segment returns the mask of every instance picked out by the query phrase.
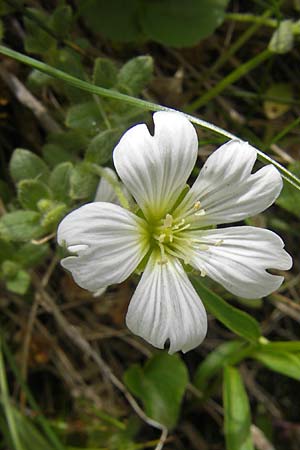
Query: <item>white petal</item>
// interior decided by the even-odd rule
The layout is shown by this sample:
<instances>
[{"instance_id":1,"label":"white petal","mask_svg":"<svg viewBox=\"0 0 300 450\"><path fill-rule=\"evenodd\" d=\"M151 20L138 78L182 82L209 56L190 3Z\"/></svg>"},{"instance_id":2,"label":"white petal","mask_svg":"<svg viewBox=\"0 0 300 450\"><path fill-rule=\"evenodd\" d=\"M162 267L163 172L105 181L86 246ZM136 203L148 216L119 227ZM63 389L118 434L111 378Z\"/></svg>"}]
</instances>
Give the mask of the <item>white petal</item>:
<instances>
[{"instance_id":1,"label":"white petal","mask_svg":"<svg viewBox=\"0 0 300 450\"><path fill-rule=\"evenodd\" d=\"M282 182L281 175L274 166L270 165L264 167L253 174L251 172L257 156L255 149L245 142L234 140L223 145L209 157L200 172L198 177L184 201L186 209L188 202L190 205L200 200L201 206L205 212L198 220L198 225L202 226L234 222L239 221L263 211L271 205L279 195L282 188Z\"/></svg>"},{"instance_id":2,"label":"white petal","mask_svg":"<svg viewBox=\"0 0 300 450\"><path fill-rule=\"evenodd\" d=\"M111 183L103 176L100 180L96 193L94 200L94 202L108 202L112 203L119 204L118 196L113 188ZM113 181L117 182L118 181L116 173L111 169L107 167L103 169L108 176Z\"/></svg>"},{"instance_id":3,"label":"white petal","mask_svg":"<svg viewBox=\"0 0 300 450\"><path fill-rule=\"evenodd\" d=\"M168 338L170 342L169 354L180 350L186 352L198 346L204 340L207 330L207 319L205 310L201 301L186 274L180 262L172 257L166 264L160 264L153 255L150 259L130 303L126 319L127 326L134 333L140 336L157 348L163 348Z\"/></svg>"},{"instance_id":4,"label":"white petal","mask_svg":"<svg viewBox=\"0 0 300 450\"><path fill-rule=\"evenodd\" d=\"M148 218L160 218L167 213L183 189L196 161L198 145L196 132L193 126L181 113L157 112L153 117L155 127L153 136L151 136L145 124L136 125L125 133L113 153L115 167L121 179Z\"/></svg>"},{"instance_id":5,"label":"white petal","mask_svg":"<svg viewBox=\"0 0 300 450\"><path fill-rule=\"evenodd\" d=\"M74 279L79 286L94 292L108 285L122 282L133 272L148 250L148 246L143 239L143 220L117 205L103 202L97 202L84 205L67 215L60 224L58 228L58 242L61 246L65 243L70 252L75 252L78 256L70 256L62 260L61 264L72 273Z\"/></svg>"},{"instance_id":6,"label":"white petal","mask_svg":"<svg viewBox=\"0 0 300 450\"><path fill-rule=\"evenodd\" d=\"M229 291L238 296L246 298L259 298L265 296L278 289L282 283L284 278L281 276L269 274L266 270L271 269L287 270L291 268L292 260L289 254L283 249L284 243L278 235L269 230L254 227L243 226L220 229L194 232L194 237L198 234L202 244L191 259L190 264L197 268L222 285ZM205 245L209 246L205 251Z\"/></svg>"}]
</instances>

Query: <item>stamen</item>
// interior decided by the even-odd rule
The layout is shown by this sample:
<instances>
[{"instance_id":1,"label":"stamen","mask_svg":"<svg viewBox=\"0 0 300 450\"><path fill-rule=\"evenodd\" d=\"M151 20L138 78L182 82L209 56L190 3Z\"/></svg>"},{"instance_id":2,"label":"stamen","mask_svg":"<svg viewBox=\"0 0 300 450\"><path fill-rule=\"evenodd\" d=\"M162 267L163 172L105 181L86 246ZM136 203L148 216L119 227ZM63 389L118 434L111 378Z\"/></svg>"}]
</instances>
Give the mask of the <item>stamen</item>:
<instances>
[{"instance_id":1,"label":"stamen","mask_svg":"<svg viewBox=\"0 0 300 450\"><path fill-rule=\"evenodd\" d=\"M200 276L204 278L207 274L207 272L203 269L201 269L200 272Z\"/></svg>"},{"instance_id":2,"label":"stamen","mask_svg":"<svg viewBox=\"0 0 300 450\"><path fill-rule=\"evenodd\" d=\"M162 265L164 264L167 264L168 261L165 255L165 249L162 243L160 243L158 244L161 252L161 260L157 262Z\"/></svg>"},{"instance_id":3,"label":"stamen","mask_svg":"<svg viewBox=\"0 0 300 450\"><path fill-rule=\"evenodd\" d=\"M173 226L173 230L177 230L182 226L185 224L185 219L182 219L179 223Z\"/></svg>"},{"instance_id":4,"label":"stamen","mask_svg":"<svg viewBox=\"0 0 300 450\"><path fill-rule=\"evenodd\" d=\"M171 228L172 227L173 219L172 215L168 214L167 214L164 220L163 226L167 228Z\"/></svg>"},{"instance_id":5,"label":"stamen","mask_svg":"<svg viewBox=\"0 0 300 450\"><path fill-rule=\"evenodd\" d=\"M201 209L201 203L200 201L196 201L193 207L194 210L197 211Z\"/></svg>"},{"instance_id":6,"label":"stamen","mask_svg":"<svg viewBox=\"0 0 300 450\"><path fill-rule=\"evenodd\" d=\"M178 225L178 227L174 226L173 229L174 234L179 232L183 232L182 231L187 229L190 228L191 224L189 223L185 225L180 228Z\"/></svg>"}]
</instances>

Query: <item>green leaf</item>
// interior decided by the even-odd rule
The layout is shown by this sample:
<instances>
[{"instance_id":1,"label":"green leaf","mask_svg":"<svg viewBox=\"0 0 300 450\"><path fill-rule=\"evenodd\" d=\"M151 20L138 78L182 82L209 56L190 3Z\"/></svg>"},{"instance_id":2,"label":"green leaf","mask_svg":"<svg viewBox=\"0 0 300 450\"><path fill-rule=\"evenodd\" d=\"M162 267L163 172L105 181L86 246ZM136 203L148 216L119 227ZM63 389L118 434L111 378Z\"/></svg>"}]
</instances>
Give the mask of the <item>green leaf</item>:
<instances>
[{"instance_id":1,"label":"green leaf","mask_svg":"<svg viewBox=\"0 0 300 450\"><path fill-rule=\"evenodd\" d=\"M75 87L77 92L82 91L90 94L94 94L121 102L127 105L129 105L149 111L171 111L176 112L175 109L170 108L131 96L127 96L115 90L111 90L100 87L70 75L52 66L2 45L0 45L0 53L29 66L37 69L52 76L56 79L64 82L64 85ZM280 172L283 178L291 184L296 189L300 190L300 179L287 170L286 168L277 162L275 158L270 158L268 155L256 148L259 160L265 163L272 163ZM238 137L227 131L219 127L192 115L188 115L189 120L194 124L206 129L212 130L217 133L230 139L238 139ZM267 55L269 51L266 51L261 54Z\"/></svg>"},{"instance_id":2,"label":"green leaf","mask_svg":"<svg viewBox=\"0 0 300 450\"><path fill-rule=\"evenodd\" d=\"M91 199L95 194L97 186L99 182L99 178L93 173L89 169L88 163L81 163L72 169L70 180L71 187L70 188L70 197L77 200L80 199Z\"/></svg>"},{"instance_id":3,"label":"green leaf","mask_svg":"<svg viewBox=\"0 0 300 450\"><path fill-rule=\"evenodd\" d=\"M42 199L47 199L51 198L51 192L47 185L46 185L40 181L36 180L30 180L26 179L19 182L17 187L18 193L18 199L20 203L23 208L33 210L37 210L37 203Z\"/></svg>"},{"instance_id":4,"label":"green leaf","mask_svg":"<svg viewBox=\"0 0 300 450\"><path fill-rule=\"evenodd\" d=\"M80 57L76 52L69 48L63 48L55 51L55 58L52 57L53 61L53 65L57 68L79 79L83 80L88 77L86 73L83 65L81 61ZM57 83L59 92L63 92L67 96L71 103L81 103L89 101L92 98L89 94L71 86L66 83Z\"/></svg>"},{"instance_id":5,"label":"green leaf","mask_svg":"<svg viewBox=\"0 0 300 450\"><path fill-rule=\"evenodd\" d=\"M49 170L47 166L42 159L30 151L25 149L18 148L14 150L12 157L10 161L10 172L13 179L16 183L22 180L27 179L41 179L44 181L48 178Z\"/></svg>"},{"instance_id":6,"label":"green leaf","mask_svg":"<svg viewBox=\"0 0 300 450\"><path fill-rule=\"evenodd\" d=\"M219 296L215 294L202 284L197 277L192 277L192 282L196 290L203 302L207 310L228 328L235 333L249 341L256 343L261 335L259 323L256 320L246 313L232 306L226 302Z\"/></svg>"},{"instance_id":7,"label":"green leaf","mask_svg":"<svg viewBox=\"0 0 300 450\"><path fill-rule=\"evenodd\" d=\"M16 422L21 442L22 442L23 450L32 450L30 449L39 450L53 450L53 446L44 436L35 425L29 418L22 414L16 409L14 409L14 415Z\"/></svg>"},{"instance_id":8,"label":"green leaf","mask_svg":"<svg viewBox=\"0 0 300 450\"><path fill-rule=\"evenodd\" d=\"M223 22L225 15L225 10L228 4L228 0L164 0L153 0L149 2L145 1L143 7L141 18L142 29L148 37L163 44L178 47L191 46L197 44L200 40L205 38L212 34L217 27Z\"/></svg>"},{"instance_id":9,"label":"green leaf","mask_svg":"<svg viewBox=\"0 0 300 450\"><path fill-rule=\"evenodd\" d=\"M69 161L73 159L80 152L86 148L90 140L85 133L88 130L80 130L76 129L74 130L70 130L58 133L52 133L47 137L48 143L43 146L43 154L44 158L50 166L54 167L63 162Z\"/></svg>"},{"instance_id":10,"label":"green leaf","mask_svg":"<svg viewBox=\"0 0 300 450\"><path fill-rule=\"evenodd\" d=\"M68 203L70 199L71 177L73 166L70 162L63 162L55 167L50 176L49 181L49 186L52 192L55 199L63 202Z\"/></svg>"},{"instance_id":11,"label":"green leaf","mask_svg":"<svg viewBox=\"0 0 300 450\"><path fill-rule=\"evenodd\" d=\"M88 145L89 139L83 131L79 130L69 130L57 133L53 133L48 136L48 142L61 148L61 150L65 149L68 152L72 154L76 154L81 151Z\"/></svg>"},{"instance_id":12,"label":"green leaf","mask_svg":"<svg viewBox=\"0 0 300 450\"><path fill-rule=\"evenodd\" d=\"M138 365L131 366L125 373L124 380L129 390L142 401L147 414L160 423L170 428L174 427L178 419L181 403L188 381L188 373L184 364L181 360L178 355L169 355L163 352L157 354L148 360L143 369Z\"/></svg>"},{"instance_id":13,"label":"green leaf","mask_svg":"<svg viewBox=\"0 0 300 450\"><path fill-rule=\"evenodd\" d=\"M47 163L51 166L53 167L59 164L70 160L71 156L69 152L65 149L58 146L55 144L49 143L44 145L42 149L44 158Z\"/></svg>"},{"instance_id":14,"label":"green leaf","mask_svg":"<svg viewBox=\"0 0 300 450\"><path fill-rule=\"evenodd\" d=\"M287 352L294 353L292 352L300 353L300 341L281 341L269 342L269 341L261 346L264 352L268 352L269 351L273 353L282 352Z\"/></svg>"},{"instance_id":15,"label":"green leaf","mask_svg":"<svg viewBox=\"0 0 300 450\"><path fill-rule=\"evenodd\" d=\"M28 13L34 18L24 15L24 20L26 32L26 36L24 42L25 46L25 50L30 53L35 53L43 55L47 52L52 48L56 47L56 42L54 38L47 32L43 29L41 25L48 26L49 17L40 9L31 8L27 8Z\"/></svg>"},{"instance_id":16,"label":"green leaf","mask_svg":"<svg viewBox=\"0 0 300 450\"><path fill-rule=\"evenodd\" d=\"M240 360L244 358L250 351L249 346L245 345L245 342L239 341L231 341L222 344L209 354L205 359L198 367L196 371L194 381L194 385L201 391L205 391L208 385L209 380L221 370L225 365L232 364L236 364Z\"/></svg>"},{"instance_id":17,"label":"green leaf","mask_svg":"<svg viewBox=\"0 0 300 450\"><path fill-rule=\"evenodd\" d=\"M296 354L285 352L281 352L275 351L272 353L268 350L264 350L264 348L261 348L252 354L252 357L256 359L262 363L267 367L272 370L300 381L300 353Z\"/></svg>"},{"instance_id":18,"label":"green leaf","mask_svg":"<svg viewBox=\"0 0 300 450\"><path fill-rule=\"evenodd\" d=\"M41 223L42 227L48 232L54 232L58 224L67 213L68 212L68 208L66 204L53 202L54 203L50 204L48 208L43 211L43 216L42 214Z\"/></svg>"},{"instance_id":19,"label":"green leaf","mask_svg":"<svg viewBox=\"0 0 300 450\"><path fill-rule=\"evenodd\" d=\"M68 5L61 5L56 8L49 21L49 26L53 31L58 38L63 39L67 37L70 31L71 26L72 22L72 8Z\"/></svg>"},{"instance_id":20,"label":"green leaf","mask_svg":"<svg viewBox=\"0 0 300 450\"><path fill-rule=\"evenodd\" d=\"M40 224L40 214L34 211L30 211L18 210L20 211L11 212L4 215L0 220L0 236L5 239L18 242L23 242L40 237L43 233L43 230Z\"/></svg>"},{"instance_id":21,"label":"green leaf","mask_svg":"<svg viewBox=\"0 0 300 450\"><path fill-rule=\"evenodd\" d=\"M11 242L8 241L0 237L0 262L2 262L7 259L13 259L15 253L15 249ZM1 233L1 225L0 227L0 235Z\"/></svg>"},{"instance_id":22,"label":"green leaf","mask_svg":"<svg viewBox=\"0 0 300 450\"><path fill-rule=\"evenodd\" d=\"M15 262L10 260L6 260L2 263L1 268L1 273L2 277L6 280L7 279L14 278L20 268L20 266Z\"/></svg>"},{"instance_id":23,"label":"green leaf","mask_svg":"<svg viewBox=\"0 0 300 450\"><path fill-rule=\"evenodd\" d=\"M15 293L20 295L24 295L27 292L30 285L31 280L29 274L24 270L20 269L14 277L7 280L6 281L5 283L8 290Z\"/></svg>"},{"instance_id":24,"label":"green leaf","mask_svg":"<svg viewBox=\"0 0 300 450\"><path fill-rule=\"evenodd\" d=\"M100 130L100 126L103 121L98 105L93 101L88 101L90 102L81 103L73 106L68 110L66 118L66 125L71 128L84 130L91 135L96 133Z\"/></svg>"},{"instance_id":25,"label":"green leaf","mask_svg":"<svg viewBox=\"0 0 300 450\"><path fill-rule=\"evenodd\" d=\"M133 95L139 94L144 87L148 84L151 79L153 75L153 60L151 56L140 56L132 59L123 65L118 74L118 85L123 86L129 88Z\"/></svg>"},{"instance_id":26,"label":"green leaf","mask_svg":"<svg viewBox=\"0 0 300 450\"><path fill-rule=\"evenodd\" d=\"M30 242L27 242L15 251L14 256L14 260L23 268L30 268L35 266L42 262L49 254L49 248L48 244L34 244Z\"/></svg>"},{"instance_id":27,"label":"green leaf","mask_svg":"<svg viewBox=\"0 0 300 450\"><path fill-rule=\"evenodd\" d=\"M250 407L248 397L243 382L238 370L232 367L226 367L224 371L223 398L224 412L224 427L226 442L226 450L254 450L250 429L251 423Z\"/></svg>"},{"instance_id":28,"label":"green leaf","mask_svg":"<svg viewBox=\"0 0 300 450\"><path fill-rule=\"evenodd\" d=\"M93 72L93 84L109 89L115 86L117 82L117 77L118 73L116 65L111 59L99 57L95 60Z\"/></svg>"},{"instance_id":29,"label":"green leaf","mask_svg":"<svg viewBox=\"0 0 300 450\"><path fill-rule=\"evenodd\" d=\"M100 133L92 139L87 149L85 157L86 161L100 165L102 165L106 163L110 160L112 156L112 152L120 137L121 133L121 129L109 129Z\"/></svg>"},{"instance_id":30,"label":"green leaf","mask_svg":"<svg viewBox=\"0 0 300 450\"><path fill-rule=\"evenodd\" d=\"M288 183L284 183L284 186L282 191L276 202L280 206L298 218L300 218L300 192L296 190ZM288 166L289 170L295 174L296 176L300 177L300 162L298 161Z\"/></svg>"},{"instance_id":31,"label":"green leaf","mask_svg":"<svg viewBox=\"0 0 300 450\"><path fill-rule=\"evenodd\" d=\"M50 84L53 82L53 78L44 73L34 69L30 73L27 78L27 79L26 83L30 90L37 91L41 89L41 88Z\"/></svg>"},{"instance_id":32,"label":"green leaf","mask_svg":"<svg viewBox=\"0 0 300 450\"><path fill-rule=\"evenodd\" d=\"M138 21L138 10L140 6L140 0L80 0L79 3L80 10L83 17L89 28L96 33L101 33L104 37L121 42L128 42L136 40L140 33Z\"/></svg>"},{"instance_id":33,"label":"green leaf","mask_svg":"<svg viewBox=\"0 0 300 450\"><path fill-rule=\"evenodd\" d=\"M294 43L293 26L293 22L290 20L283 20L279 25L279 26L273 34L270 41L268 48L274 53L283 54L289 52L293 47Z\"/></svg>"},{"instance_id":34,"label":"green leaf","mask_svg":"<svg viewBox=\"0 0 300 450\"><path fill-rule=\"evenodd\" d=\"M29 274L25 271L16 263L14 261L6 260L1 266L1 276L5 282L7 289L15 293L22 295L26 293L29 287L30 283L30 278Z\"/></svg>"},{"instance_id":35,"label":"green leaf","mask_svg":"<svg viewBox=\"0 0 300 450\"><path fill-rule=\"evenodd\" d=\"M79 54L72 49L65 47L55 53L55 67L66 72L67 73L76 77L83 80L83 79L87 78L84 67ZM91 98L85 93L80 93L87 98Z\"/></svg>"}]
</instances>

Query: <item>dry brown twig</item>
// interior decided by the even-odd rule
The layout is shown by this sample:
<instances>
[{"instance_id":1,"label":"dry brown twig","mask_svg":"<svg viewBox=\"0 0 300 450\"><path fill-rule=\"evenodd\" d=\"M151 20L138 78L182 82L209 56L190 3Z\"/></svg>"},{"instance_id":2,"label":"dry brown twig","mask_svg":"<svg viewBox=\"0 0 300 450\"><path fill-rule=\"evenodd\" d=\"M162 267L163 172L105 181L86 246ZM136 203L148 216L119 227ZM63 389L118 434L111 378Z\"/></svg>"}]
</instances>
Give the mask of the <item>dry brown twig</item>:
<instances>
[{"instance_id":1,"label":"dry brown twig","mask_svg":"<svg viewBox=\"0 0 300 450\"><path fill-rule=\"evenodd\" d=\"M43 127L47 132L61 132L62 130L61 126L51 117L47 110L41 102L35 97L33 95L16 76L8 71L4 67L2 63L0 66L0 76L4 82L9 88L18 100L22 104L31 110Z\"/></svg>"}]
</instances>

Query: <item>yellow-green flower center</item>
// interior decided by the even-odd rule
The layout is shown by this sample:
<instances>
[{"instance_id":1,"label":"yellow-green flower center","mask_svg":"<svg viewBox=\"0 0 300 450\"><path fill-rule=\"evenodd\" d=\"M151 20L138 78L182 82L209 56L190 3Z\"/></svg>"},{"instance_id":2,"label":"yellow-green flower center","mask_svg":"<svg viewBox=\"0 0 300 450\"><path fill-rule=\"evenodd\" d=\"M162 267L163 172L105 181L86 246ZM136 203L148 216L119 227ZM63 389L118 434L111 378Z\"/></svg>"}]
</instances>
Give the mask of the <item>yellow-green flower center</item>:
<instances>
[{"instance_id":1,"label":"yellow-green flower center","mask_svg":"<svg viewBox=\"0 0 300 450\"><path fill-rule=\"evenodd\" d=\"M174 213L168 213L162 218L151 223L148 222L148 227L146 232L148 241L150 245L151 250L156 252L159 256L158 261L161 265L167 263L169 255L182 259L184 263L188 264L191 253L196 246L204 250L209 247L200 243L199 239L195 239L193 235L190 231L192 224L199 220L199 216L205 215L205 212L201 205L200 201L197 201L192 207L182 212L178 207Z\"/></svg>"}]
</instances>

